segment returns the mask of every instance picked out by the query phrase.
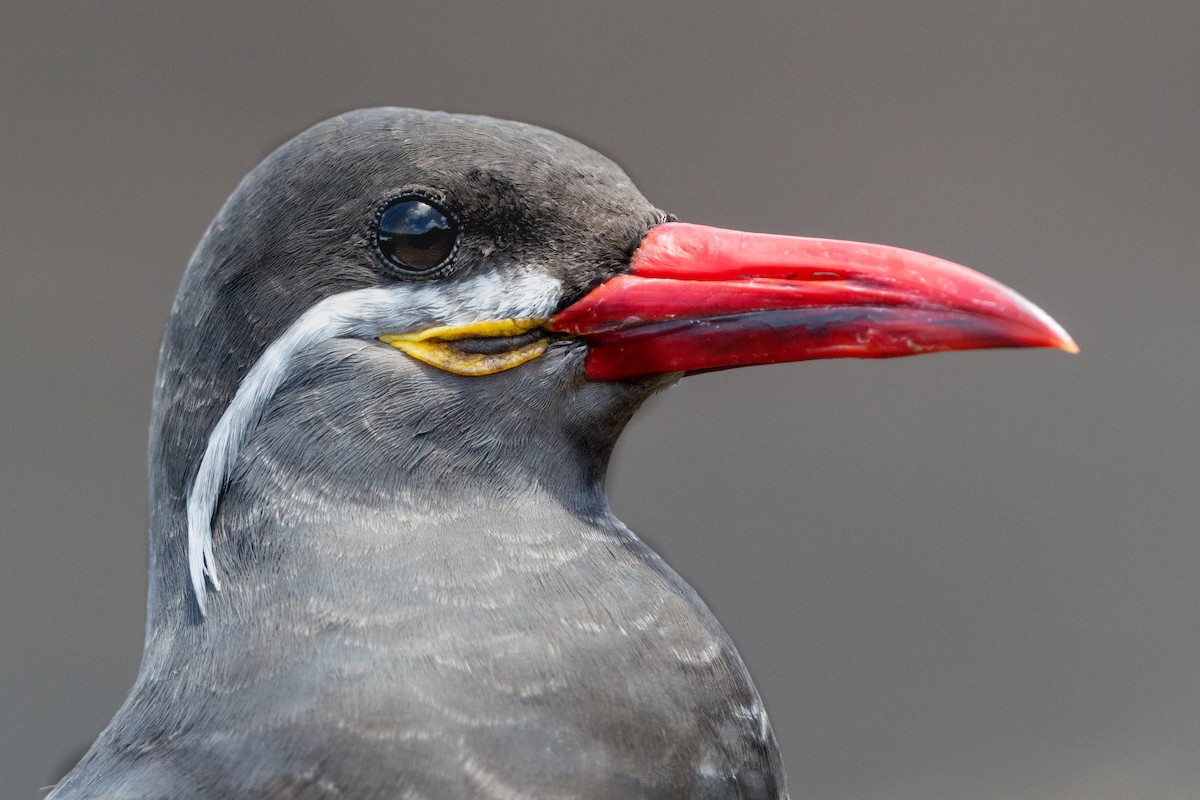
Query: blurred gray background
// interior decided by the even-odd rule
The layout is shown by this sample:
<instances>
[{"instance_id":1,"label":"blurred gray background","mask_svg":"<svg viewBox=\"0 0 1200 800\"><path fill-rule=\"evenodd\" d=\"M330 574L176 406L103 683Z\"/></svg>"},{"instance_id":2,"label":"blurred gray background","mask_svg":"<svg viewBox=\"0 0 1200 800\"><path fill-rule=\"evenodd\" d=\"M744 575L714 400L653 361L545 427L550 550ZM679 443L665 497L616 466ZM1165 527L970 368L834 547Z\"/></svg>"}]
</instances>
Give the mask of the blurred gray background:
<instances>
[{"instance_id":1,"label":"blurred gray background","mask_svg":"<svg viewBox=\"0 0 1200 800\"><path fill-rule=\"evenodd\" d=\"M6 4L0 8L0 327L0 693L0 798L34 798L65 771L116 710L135 674L141 649L146 560L145 443L157 344L189 252L236 181L275 145L318 120L353 107L390 104L482 113L539 123L580 138L621 162L652 200L690 222L891 243L940 255L990 273L1037 301L1076 335L1083 353L993 351L881 362L819 362L727 372L691 379L657 399L626 433L609 479L616 510L697 587L735 638L766 700L797 798L920 800L1194 800L1200 796L1200 268L1200 3L1188 2L790 2L645 4L259 3L213 11L205 4Z\"/></svg>"}]
</instances>

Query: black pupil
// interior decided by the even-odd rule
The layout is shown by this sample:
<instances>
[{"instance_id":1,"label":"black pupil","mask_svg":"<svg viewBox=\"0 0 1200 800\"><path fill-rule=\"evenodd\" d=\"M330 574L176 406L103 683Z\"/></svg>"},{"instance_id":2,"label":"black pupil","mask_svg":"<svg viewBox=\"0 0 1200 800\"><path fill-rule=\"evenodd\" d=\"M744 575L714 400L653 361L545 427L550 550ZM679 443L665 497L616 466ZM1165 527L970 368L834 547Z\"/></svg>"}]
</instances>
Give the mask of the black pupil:
<instances>
[{"instance_id":1,"label":"black pupil","mask_svg":"<svg viewBox=\"0 0 1200 800\"><path fill-rule=\"evenodd\" d=\"M392 264L408 270L426 271L440 265L452 254L457 238L457 228L441 211L423 200L409 198L396 201L383 212L379 219L378 245L381 252Z\"/></svg>"}]
</instances>

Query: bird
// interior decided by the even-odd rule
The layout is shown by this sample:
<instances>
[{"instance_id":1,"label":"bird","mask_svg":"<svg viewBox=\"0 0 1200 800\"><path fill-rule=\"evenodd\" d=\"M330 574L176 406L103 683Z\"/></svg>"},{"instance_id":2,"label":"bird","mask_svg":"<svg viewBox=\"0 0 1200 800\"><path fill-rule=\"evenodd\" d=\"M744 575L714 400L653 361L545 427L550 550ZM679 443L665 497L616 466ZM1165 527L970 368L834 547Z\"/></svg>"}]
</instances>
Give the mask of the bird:
<instances>
[{"instance_id":1,"label":"bird","mask_svg":"<svg viewBox=\"0 0 1200 800\"><path fill-rule=\"evenodd\" d=\"M154 389L149 456L149 587L143 660L128 698L82 759L50 792L51 800L261 798L787 798L785 771L762 701L731 639L694 590L611 512L604 488L609 458L621 430L646 399L687 375L743 366L827 358L876 358L994 347L1078 348L1063 328L1028 300L988 277L938 258L882 245L734 231L679 221L649 202L617 164L581 143L541 127L486 117L394 108L352 111L317 124L280 146L245 177L210 224L187 266L167 324Z\"/></svg>"}]
</instances>

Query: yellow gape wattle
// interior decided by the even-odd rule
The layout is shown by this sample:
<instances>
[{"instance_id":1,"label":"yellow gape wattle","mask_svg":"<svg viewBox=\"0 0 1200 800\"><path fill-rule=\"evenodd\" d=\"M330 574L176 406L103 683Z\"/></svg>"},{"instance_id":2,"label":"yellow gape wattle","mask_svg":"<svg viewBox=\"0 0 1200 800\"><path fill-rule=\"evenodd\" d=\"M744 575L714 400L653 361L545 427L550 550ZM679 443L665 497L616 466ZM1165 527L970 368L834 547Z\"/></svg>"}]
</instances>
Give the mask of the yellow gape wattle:
<instances>
[{"instance_id":1,"label":"yellow gape wattle","mask_svg":"<svg viewBox=\"0 0 1200 800\"><path fill-rule=\"evenodd\" d=\"M544 337L515 345L512 349L493 353L472 352L462 346L471 340L514 337L541 327L547 322L542 319L505 319L454 326L439 326L412 333L379 335L378 339L427 364L452 373L465 376L482 376L513 368L542 355L548 347L548 339Z\"/></svg>"}]
</instances>

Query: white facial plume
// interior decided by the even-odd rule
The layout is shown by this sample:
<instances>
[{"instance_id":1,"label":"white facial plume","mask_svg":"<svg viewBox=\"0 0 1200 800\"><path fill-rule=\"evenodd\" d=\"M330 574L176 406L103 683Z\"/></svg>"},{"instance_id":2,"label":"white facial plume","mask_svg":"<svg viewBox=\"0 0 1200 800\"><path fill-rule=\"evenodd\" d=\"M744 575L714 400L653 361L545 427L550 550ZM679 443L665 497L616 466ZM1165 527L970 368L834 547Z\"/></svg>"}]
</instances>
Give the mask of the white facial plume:
<instances>
[{"instance_id":1,"label":"white facial plume","mask_svg":"<svg viewBox=\"0 0 1200 800\"><path fill-rule=\"evenodd\" d=\"M383 334L417 331L440 325L463 325L480 321L521 318L548 318L561 302L561 282L532 266L508 272L493 271L453 284L426 285L400 284L354 290L327 297L308 310L265 350L240 383L234 397L209 436L207 446L187 499L188 558L190 581L202 617L206 612L206 578L218 592L221 587L213 552L212 519L222 490L239 455L276 391L288 377L296 356L328 340L339 338L372 339Z\"/></svg>"}]
</instances>

